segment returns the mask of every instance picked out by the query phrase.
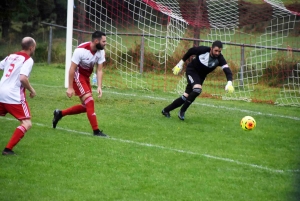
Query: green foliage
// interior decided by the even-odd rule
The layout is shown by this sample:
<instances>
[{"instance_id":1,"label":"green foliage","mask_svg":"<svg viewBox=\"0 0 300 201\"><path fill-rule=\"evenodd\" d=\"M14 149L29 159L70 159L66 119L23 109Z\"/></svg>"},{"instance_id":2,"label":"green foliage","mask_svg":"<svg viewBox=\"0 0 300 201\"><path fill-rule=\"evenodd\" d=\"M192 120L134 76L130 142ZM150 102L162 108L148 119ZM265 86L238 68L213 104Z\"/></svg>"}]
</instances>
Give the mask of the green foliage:
<instances>
[{"instance_id":1,"label":"green foliage","mask_svg":"<svg viewBox=\"0 0 300 201\"><path fill-rule=\"evenodd\" d=\"M275 58L270 62L268 62L267 66L264 70L264 79L265 79L269 80L267 82L269 86L274 87L282 86L282 85L287 83L289 79L292 75L296 77L300 77L299 69L297 69L297 64L299 63L299 59L297 58L290 58L282 56L280 57ZM294 84L298 84L299 86L299 79L295 79L297 80L293 80Z\"/></svg>"},{"instance_id":2,"label":"green foliage","mask_svg":"<svg viewBox=\"0 0 300 201\"><path fill-rule=\"evenodd\" d=\"M50 22L58 24L65 24L66 21L67 7L66 1L60 0L38 0L40 1L32 0L17 0L11 1L3 0L5 1L0 1L6 5L4 7L0 6L0 24L2 24L2 38L7 39L9 36L9 31L11 31L11 24L14 22L22 23L22 30L19 30L19 34L34 36L39 28L39 23L42 21Z\"/></svg>"},{"instance_id":3,"label":"green foliage","mask_svg":"<svg viewBox=\"0 0 300 201\"><path fill-rule=\"evenodd\" d=\"M51 62L56 63L63 63L65 60L65 49L64 44L60 43L61 40L59 40L52 46L51 57ZM49 49L48 43L42 42L40 43L38 43L35 53L33 56L34 61L38 63L47 62L48 58L48 47Z\"/></svg>"},{"instance_id":4,"label":"green foliage","mask_svg":"<svg viewBox=\"0 0 300 201\"><path fill-rule=\"evenodd\" d=\"M43 62L47 62L48 54L48 44L46 43L39 43L36 48L35 54L34 54L33 58L35 61L35 62L39 63Z\"/></svg>"}]
</instances>

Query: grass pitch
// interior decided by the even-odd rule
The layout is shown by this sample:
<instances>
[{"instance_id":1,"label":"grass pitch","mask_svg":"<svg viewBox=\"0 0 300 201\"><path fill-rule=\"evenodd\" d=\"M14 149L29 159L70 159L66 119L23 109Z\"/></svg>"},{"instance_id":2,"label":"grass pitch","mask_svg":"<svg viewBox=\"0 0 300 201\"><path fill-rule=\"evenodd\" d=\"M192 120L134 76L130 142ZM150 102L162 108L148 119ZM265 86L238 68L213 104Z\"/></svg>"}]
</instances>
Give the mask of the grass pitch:
<instances>
[{"instance_id":1,"label":"grass pitch","mask_svg":"<svg viewBox=\"0 0 300 201\"><path fill-rule=\"evenodd\" d=\"M173 111L169 120L161 115L161 109L179 95L158 92L148 92L105 88L102 99L97 99L94 94L97 115L100 127L112 138L106 139L92 136L92 132L85 114L64 117L59 123L57 129L53 129L51 124L53 109L64 109L80 102L77 97L67 98L65 94L64 81L64 69L55 66L35 65L30 80L38 95L33 99L27 98L31 109L33 126L14 150L19 155L11 157L0 156L0 200L6 201L15 200L33 201L68 200L129 200L164 200L210 200L214 201L251 200L266 201L299 200L299 176L300 112L299 108L276 106L235 101L223 101L199 97L187 112L185 121L180 121L177 117L177 110ZM0 117L0 126L1 132L0 145L4 147L18 123L12 116ZM250 132L243 131L239 125L241 118L247 115L253 116L257 122L257 128Z\"/></svg>"}]
</instances>

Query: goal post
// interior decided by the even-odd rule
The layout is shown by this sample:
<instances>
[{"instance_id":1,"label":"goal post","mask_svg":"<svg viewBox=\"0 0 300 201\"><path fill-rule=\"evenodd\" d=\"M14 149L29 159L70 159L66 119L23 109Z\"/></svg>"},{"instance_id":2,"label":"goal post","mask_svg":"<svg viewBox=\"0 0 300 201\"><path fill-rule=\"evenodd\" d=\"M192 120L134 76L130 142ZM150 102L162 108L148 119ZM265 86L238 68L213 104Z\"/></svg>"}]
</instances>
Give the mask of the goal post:
<instances>
[{"instance_id":1,"label":"goal post","mask_svg":"<svg viewBox=\"0 0 300 201\"><path fill-rule=\"evenodd\" d=\"M67 22L66 41L66 49L65 68L65 80L64 85L66 89L68 87L69 75L69 69L71 64L72 50L73 31L73 16L74 4L74 0L68 0L67 5Z\"/></svg>"},{"instance_id":2,"label":"goal post","mask_svg":"<svg viewBox=\"0 0 300 201\"><path fill-rule=\"evenodd\" d=\"M99 29L107 34L107 44L105 48L107 61L104 65L105 76L103 82L104 87L117 88L128 88L136 90L147 90L154 91L159 90L171 93L183 93L186 83L183 69L181 76L174 76L171 70L182 57L185 52L194 45L196 41L201 41L199 45L211 46L212 41L221 40L225 44L222 52L234 74L234 82L235 92L231 94L225 93L224 88L226 81L225 75L220 68L207 76L201 97L208 97L226 100L242 100L258 102L264 102L281 105L299 105L300 94L299 83L300 44L299 38L300 17L298 7L286 4L279 0L264 0L259 4L255 4L248 1L232 0L127 0L68 0L68 23L66 55L66 73L65 86L67 86L67 72L70 64L73 41L80 43L91 39L89 33ZM73 32L76 28L84 33Z\"/></svg>"}]
</instances>

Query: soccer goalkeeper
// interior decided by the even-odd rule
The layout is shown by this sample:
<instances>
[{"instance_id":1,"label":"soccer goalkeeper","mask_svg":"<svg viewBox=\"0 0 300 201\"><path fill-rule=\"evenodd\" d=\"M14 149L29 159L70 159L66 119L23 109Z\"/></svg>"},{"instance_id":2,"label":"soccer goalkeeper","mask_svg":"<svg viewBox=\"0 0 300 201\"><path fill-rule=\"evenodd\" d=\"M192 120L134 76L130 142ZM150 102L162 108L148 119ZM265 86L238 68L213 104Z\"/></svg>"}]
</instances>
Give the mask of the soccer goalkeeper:
<instances>
[{"instance_id":1,"label":"soccer goalkeeper","mask_svg":"<svg viewBox=\"0 0 300 201\"><path fill-rule=\"evenodd\" d=\"M225 59L221 53L223 46L222 41L214 41L211 48L206 46L193 47L189 49L180 61L172 70L173 74L177 75L181 72L184 63L190 56L195 55L195 57L187 66L186 71L187 85L184 94L180 97L175 100L169 105L162 110L163 115L168 118L170 117L170 111L171 111L181 106L178 116L180 120L185 120L185 113L190 105L193 103L197 96L201 94L202 90L202 86L205 79L207 75L213 71L219 66L221 66L225 74L227 79L227 83L225 87L226 92L231 85L232 87L232 73Z\"/></svg>"}]
</instances>

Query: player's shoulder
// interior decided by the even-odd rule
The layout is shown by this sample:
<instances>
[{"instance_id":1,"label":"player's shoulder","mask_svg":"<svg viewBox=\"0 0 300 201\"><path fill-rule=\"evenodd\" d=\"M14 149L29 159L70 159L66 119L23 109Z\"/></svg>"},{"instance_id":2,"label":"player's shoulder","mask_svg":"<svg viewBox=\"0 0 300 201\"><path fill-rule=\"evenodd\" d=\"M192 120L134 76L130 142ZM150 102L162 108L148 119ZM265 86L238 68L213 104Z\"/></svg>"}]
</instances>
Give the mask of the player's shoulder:
<instances>
[{"instance_id":1,"label":"player's shoulder","mask_svg":"<svg viewBox=\"0 0 300 201\"><path fill-rule=\"evenodd\" d=\"M81 43L77 48L85 49L89 49L90 51L90 46L91 42L83 42L85 43Z\"/></svg>"},{"instance_id":2,"label":"player's shoulder","mask_svg":"<svg viewBox=\"0 0 300 201\"><path fill-rule=\"evenodd\" d=\"M29 55L24 52L16 52L15 54L22 56L27 60L27 59L31 58Z\"/></svg>"},{"instance_id":3,"label":"player's shoulder","mask_svg":"<svg viewBox=\"0 0 300 201\"><path fill-rule=\"evenodd\" d=\"M105 51L103 50L98 50L96 53L100 55L105 55Z\"/></svg>"},{"instance_id":4,"label":"player's shoulder","mask_svg":"<svg viewBox=\"0 0 300 201\"><path fill-rule=\"evenodd\" d=\"M90 52L91 50L90 44L92 44L90 42L86 42L84 43L83 43L76 47L75 52Z\"/></svg>"},{"instance_id":5,"label":"player's shoulder","mask_svg":"<svg viewBox=\"0 0 300 201\"><path fill-rule=\"evenodd\" d=\"M206 46L199 46L196 48L200 51L205 52L209 52L210 51L210 47Z\"/></svg>"},{"instance_id":6,"label":"player's shoulder","mask_svg":"<svg viewBox=\"0 0 300 201\"><path fill-rule=\"evenodd\" d=\"M200 46L201 48L205 50L210 51L211 48L207 46Z\"/></svg>"},{"instance_id":7,"label":"player's shoulder","mask_svg":"<svg viewBox=\"0 0 300 201\"><path fill-rule=\"evenodd\" d=\"M30 62L32 61L33 63L33 60L30 55L29 55L24 52L18 51L20 52L16 52L11 54L7 57L8 60L12 60L24 63L25 62Z\"/></svg>"},{"instance_id":8,"label":"player's shoulder","mask_svg":"<svg viewBox=\"0 0 300 201\"><path fill-rule=\"evenodd\" d=\"M221 52L218 58L221 59L225 59L222 53Z\"/></svg>"}]
</instances>

